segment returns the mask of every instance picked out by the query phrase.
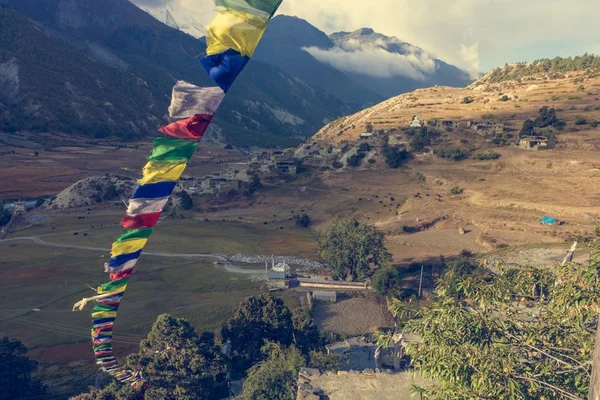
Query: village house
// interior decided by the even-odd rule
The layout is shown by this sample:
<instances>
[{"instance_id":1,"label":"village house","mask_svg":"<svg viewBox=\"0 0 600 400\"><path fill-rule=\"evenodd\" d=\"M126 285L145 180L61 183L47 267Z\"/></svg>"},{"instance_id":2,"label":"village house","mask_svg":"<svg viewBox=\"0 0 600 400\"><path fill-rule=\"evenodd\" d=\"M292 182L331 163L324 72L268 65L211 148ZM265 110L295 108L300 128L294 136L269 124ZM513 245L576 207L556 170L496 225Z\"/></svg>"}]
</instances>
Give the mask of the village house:
<instances>
[{"instance_id":1,"label":"village house","mask_svg":"<svg viewBox=\"0 0 600 400\"><path fill-rule=\"evenodd\" d=\"M367 141L372 139L374 136L373 132L364 132L360 134L360 139L363 140Z\"/></svg>"},{"instance_id":2,"label":"village house","mask_svg":"<svg viewBox=\"0 0 600 400\"><path fill-rule=\"evenodd\" d=\"M504 132L505 128L503 123L488 121L471 121L467 123L467 127L481 134L500 134Z\"/></svg>"},{"instance_id":3,"label":"village house","mask_svg":"<svg viewBox=\"0 0 600 400\"><path fill-rule=\"evenodd\" d=\"M537 151L541 150L545 150L549 148L549 142L548 138L539 136L531 136L529 137L521 138L519 142L519 148L526 150Z\"/></svg>"}]
</instances>

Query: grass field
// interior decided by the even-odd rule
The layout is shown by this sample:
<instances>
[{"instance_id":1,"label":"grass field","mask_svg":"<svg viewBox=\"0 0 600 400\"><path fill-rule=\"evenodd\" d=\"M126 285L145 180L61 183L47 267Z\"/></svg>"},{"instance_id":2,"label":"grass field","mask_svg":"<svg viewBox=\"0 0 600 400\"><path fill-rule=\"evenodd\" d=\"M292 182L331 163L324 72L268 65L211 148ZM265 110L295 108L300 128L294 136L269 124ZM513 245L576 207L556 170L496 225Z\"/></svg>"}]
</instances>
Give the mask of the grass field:
<instances>
[{"instance_id":1,"label":"grass field","mask_svg":"<svg viewBox=\"0 0 600 400\"><path fill-rule=\"evenodd\" d=\"M43 379L52 387L52 393L66 396L84 390L94 382L96 371L92 359L89 331L91 322L90 307L83 312L72 312L71 308L76 301L95 294L88 286L94 287L108 280L102 266L108 256L107 252L45 246L20 237L40 237L49 243L104 248L108 249L121 228L105 223L119 220L121 213L104 212L100 215L86 215L84 219L78 219L78 215L52 215L46 224L22 230L9 236L10 241L0 242L0 269L2 273L2 289L0 293L0 329L24 342L29 347L31 357L41 362ZM261 284L250 280L247 276L229 273L213 264L213 259L146 256L142 257L128 288L115 327L115 351L122 356L136 349L138 343L148 333L158 314L165 313L186 318L200 331L218 332L233 310L244 298L261 292ZM159 224L147 248L151 252L236 254L280 254L315 257L316 241L311 230L296 228L290 221L276 226L235 222L210 222L191 220L170 220ZM289 293L282 297L290 307L298 306L296 296Z\"/></svg>"}]
</instances>

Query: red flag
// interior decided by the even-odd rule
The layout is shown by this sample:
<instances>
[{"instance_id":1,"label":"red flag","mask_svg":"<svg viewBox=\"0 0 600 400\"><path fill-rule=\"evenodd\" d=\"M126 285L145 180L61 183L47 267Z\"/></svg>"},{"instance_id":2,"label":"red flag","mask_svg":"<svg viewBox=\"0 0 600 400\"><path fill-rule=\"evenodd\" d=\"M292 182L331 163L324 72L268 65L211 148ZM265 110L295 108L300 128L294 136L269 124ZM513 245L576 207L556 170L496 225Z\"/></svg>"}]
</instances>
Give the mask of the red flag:
<instances>
[{"instance_id":1,"label":"red flag","mask_svg":"<svg viewBox=\"0 0 600 400\"><path fill-rule=\"evenodd\" d=\"M195 116L172 123L164 127L160 127L158 130L164 134L178 138L185 139L200 140L207 129L213 117L212 115L206 115L196 114Z\"/></svg>"},{"instance_id":2,"label":"red flag","mask_svg":"<svg viewBox=\"0 0 600 400\"><path fill-rule=\"evenodd\" d=\"M154 227L158 221L162 213L163 212L156 212L158 213L143 214L133 217L126 214L121 221L121 226L126 229L147 228Z\"/></svg>"}]
</instances>

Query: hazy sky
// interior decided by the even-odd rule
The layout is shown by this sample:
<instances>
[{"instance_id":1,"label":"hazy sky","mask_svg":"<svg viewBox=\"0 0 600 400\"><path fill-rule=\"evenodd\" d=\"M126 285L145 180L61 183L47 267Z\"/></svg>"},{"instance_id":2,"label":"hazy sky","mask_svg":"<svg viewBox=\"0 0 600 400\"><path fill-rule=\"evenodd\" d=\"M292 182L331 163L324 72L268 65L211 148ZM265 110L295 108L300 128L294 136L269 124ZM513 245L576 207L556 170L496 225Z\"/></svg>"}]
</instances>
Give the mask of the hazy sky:
<instances>
[{"instance_id":1,"label":"hazy sky","mask_svg":"<svg viewBox=\"0 0 600 400\"><path fill-rule=\"evenodd\" d=\"M376 31L416 45L445 61L471 71L485 72L497 66L518 61L531 61L538 58L577 55L586 52L600 54L600 0L284 0L279 13L301 17L327 33L343 30L351 31L368 26ZM152 5L171 4L173 8L184 9L206 25L212 18L212 14L207 12L212 4L212 0L131 0L138 5Z\"/></svg>"}]
</instances>

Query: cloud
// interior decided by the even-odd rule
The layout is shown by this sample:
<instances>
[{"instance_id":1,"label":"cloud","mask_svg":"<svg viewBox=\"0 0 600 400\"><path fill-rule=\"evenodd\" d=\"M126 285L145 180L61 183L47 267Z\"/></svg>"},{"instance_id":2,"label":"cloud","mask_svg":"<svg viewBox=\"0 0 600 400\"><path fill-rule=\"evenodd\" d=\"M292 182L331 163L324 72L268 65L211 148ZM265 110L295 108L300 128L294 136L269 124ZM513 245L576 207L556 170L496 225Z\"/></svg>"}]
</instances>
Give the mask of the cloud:
<instances>
[{"instance_id":1,"label":"cloud","mask_svg":"<svg viewBox=\"0 0 600 400\"><path fill-rule=\"evenodd\" d=\"M518 61L531 61L538 58L581 54L598 50L597 17L600 13L600 1L596 0L373 0L284 0L280 8L280 13L297 16L306 20L328 33L341 30L352 31L364 27L369 27L388 36L393 36L424 49L438 58L471 71L476 67L485 71L497 66ZM167 2L174 8L183 9L203 24L209 23L214 14L208 11L212 6L212 0L132 0L135 4L146 5Z\"/></svg>"},{"instance_id":2,"label":"cloud","mask_svg":"<svg viewBox=\"0 0 600 400\"><path fill-rule=\"evenodd\" d=\"M337 47L326 50L315 47L309 47L302 49L309 53L319 61L327 63L340 70L347 72L359 73L381 78L387 78L397 76L402 76L421 81L425 80L427 75L436 71L436 64L434 60L424 53L403 55L395 53L391 53L382 48L374 46L366 46L355 40L351 40L343 43L343 48Z\"/></svg>"}]
</instances>

